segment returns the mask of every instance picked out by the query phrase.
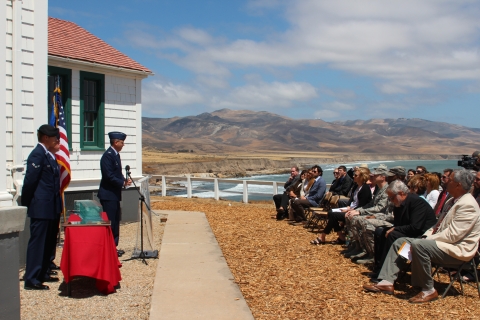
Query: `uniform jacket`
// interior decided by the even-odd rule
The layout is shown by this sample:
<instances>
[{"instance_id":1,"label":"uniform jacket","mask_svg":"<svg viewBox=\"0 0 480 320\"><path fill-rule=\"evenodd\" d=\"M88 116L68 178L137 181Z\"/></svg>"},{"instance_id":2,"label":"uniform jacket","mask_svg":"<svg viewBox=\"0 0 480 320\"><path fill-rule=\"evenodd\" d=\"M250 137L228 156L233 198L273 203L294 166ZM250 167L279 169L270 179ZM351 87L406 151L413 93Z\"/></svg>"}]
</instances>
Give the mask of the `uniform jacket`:
<instances>
[{"instance_id":1,"label":"uniform jacket","mask_svg":"<svg viewBox=\"0 0 480 320\"><path fill-rule=\"evenodd\" d=\"M366 205L361 208L358 209L360 215L371 215L384 211L385 207L387 206L388 200L388 196L386 190L389 184L385 184L384 188L379 189L372 200Z\"/></svg>"},{"instance_id":2,"label":"uniform jacket","mask_svg":"<svg viewBox=\"0 0 480 320\"><path fill-rule=\"evenodd\" d=\"M394 223L395 231L401 232L403 234L407 237L415 238L420 236L436 223L436 218L433 210L430 204L416 194L409 193L400 207L394 207Z\"/></svg>"},{"instance_id":3,"label":"uniform jacket","mask_svg":"<svg viewBox=\"0 0 480 320\"><path fill-rule=\"evenodd\" d=\"M453 257L463 261L468 261L473 258L477 250L480 237L480 209L478 204L471 194L467 193L458 199L449 210L440 225L438 231L434 234L427 237L427 239L435 240L439 249Z\"/></svg>"},{"instance_id":4,"label":"uniform jacket","mask_svg":"<svg viewBox=\"0 0 480 320\"><path fill-rule=\"evenodd\" d=\"M38 144L30 154L27 159L26 172L23 184L21 201L22 205L28 207L27 213L30 218L45 219L58 219L63 207L62 200L60 194L60 176L58 164L44 148L42 145Z\"/></svg>"},{"instance_id":5,"label":"uniform jacket","mask_svg":"<svg viewBox=\"0 0 480 320\"><path fill-rule=\"evenodd\" d=\"M121 196L122 188L124 185L125 179L122 173L122 167L120 157L111 146L105 152L102 157L100 161L101 172L102 176L99 190L98 195L99 200L121 201Z\"/></svg>"}]
</instances>

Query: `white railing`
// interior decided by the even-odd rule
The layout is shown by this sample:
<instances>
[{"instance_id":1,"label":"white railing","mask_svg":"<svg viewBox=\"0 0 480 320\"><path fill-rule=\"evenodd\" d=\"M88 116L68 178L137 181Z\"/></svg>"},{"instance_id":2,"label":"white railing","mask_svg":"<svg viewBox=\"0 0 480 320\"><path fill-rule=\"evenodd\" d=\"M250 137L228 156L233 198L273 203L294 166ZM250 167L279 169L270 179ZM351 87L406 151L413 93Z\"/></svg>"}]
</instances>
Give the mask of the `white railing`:
<instances>
[{"instance_id":1,"label":"white railing","mask_svg":"<svg viewBox=\"0 0 480 320\"><path fill-rule=\"evenodd\" d=\"M186 194L187 198L192 198L192 182L206 182L214 184L212 190L208 190L197 188L195 190L204 191L213 191L214 196L212 197L216 200L220 200L220 192L242 195L242 201L247 204L249 195L266 195L264 196L272 195L283 192L283 184L275 181L242 180L214 178L203 178L187 176L152 175L152 179L161 179L161 192L162 196L167 196L167 190L173 190L186 189ZM259 185L272 186L271 193L257 193L249 192L248 187L251 185ZM220 184L230 184L233 186L243 185L242 192L220 190L219 185ZM180 183L184 185L184 186L179 185L171 186L171 184L178 184ZM278 191L279 183L282 190Z\"/></svg>"}]
</instances>

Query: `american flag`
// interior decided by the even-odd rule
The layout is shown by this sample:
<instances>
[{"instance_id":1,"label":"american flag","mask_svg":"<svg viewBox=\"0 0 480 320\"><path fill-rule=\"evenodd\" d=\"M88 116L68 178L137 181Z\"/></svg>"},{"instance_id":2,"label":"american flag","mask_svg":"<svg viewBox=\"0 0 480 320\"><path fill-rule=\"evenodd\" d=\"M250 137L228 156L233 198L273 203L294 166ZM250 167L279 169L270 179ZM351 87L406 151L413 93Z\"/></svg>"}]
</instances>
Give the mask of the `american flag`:
<instances>
[{"instance_id":1,"label":"american flag","mask_svg":"<svg viewBox=\"0 0 480 320\"><path fill-rule=\"evenodd\" d=\"M63 198L64 191L68 186L71 179L71 175L70 160L68 140L67 132L66 127L65 114L61 96L61 91L58 85L54 91L54 109L58 111L58 117L56 123L60 133L60 149L55 155L58 163L60 167L60 190Z\"/></svg>"}]
</instances>

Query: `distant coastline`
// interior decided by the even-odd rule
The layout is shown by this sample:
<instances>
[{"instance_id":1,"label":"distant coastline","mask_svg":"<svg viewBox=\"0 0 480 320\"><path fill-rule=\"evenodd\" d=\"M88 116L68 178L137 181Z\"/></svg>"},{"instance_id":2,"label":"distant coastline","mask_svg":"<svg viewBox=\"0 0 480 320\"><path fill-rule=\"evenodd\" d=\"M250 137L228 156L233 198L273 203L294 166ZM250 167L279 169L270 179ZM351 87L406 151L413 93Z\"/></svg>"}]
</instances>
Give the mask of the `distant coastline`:
<instances>
[{"instance_id":1,"label":"distant coastline","mask_svg":"<svg viewBox=\"0 0 480 320\"><path fill-rule=\"evenodd\" d=\"M221 178L234 177L246 177L254 175L269 174L279 174L288 172L291 166L296 165L302 168L311 166L315 164L325 164L346 163L368 161L411 160L452 160L459 159L459 155L433 154L366 154L359 153L348 155L337 155L330 156L323 154L319 157L309 156L297 156L284 157L284 159L275 159L271 154L262 159L260 155L251 158L239 157L218 158L218 160L200 161L201 160L189 161L179 161L176 163L149 162L144 160L144 173L150 174L167 175L181 175L188 174L199 177L217 177Z\"/></svg>"}]
</instances>

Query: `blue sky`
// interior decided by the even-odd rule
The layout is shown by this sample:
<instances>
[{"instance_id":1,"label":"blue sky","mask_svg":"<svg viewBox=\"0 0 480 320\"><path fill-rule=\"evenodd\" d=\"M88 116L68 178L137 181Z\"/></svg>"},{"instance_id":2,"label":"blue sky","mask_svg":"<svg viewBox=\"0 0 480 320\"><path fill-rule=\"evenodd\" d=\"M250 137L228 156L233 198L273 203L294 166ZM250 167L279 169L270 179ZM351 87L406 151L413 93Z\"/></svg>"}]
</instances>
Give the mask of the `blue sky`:
<instances>
[{"instance_id":1,"label":"blue sky","mask_svg":"<svg viewBox=\"0 0 480 320\"><path fill-rule=\"evenodd\" d=\"M153 71L156 75L143 81L143 116L168 117L194 115L224 108L272 112L298 119L319 118L327 121L380 118L420 118L453 123L478 128L480 101L480 3L476 0L373 1L269 0L201 0L135 0L69 1L49 0L49 16L73 21Z\"/></svg>"}]
</instances>

